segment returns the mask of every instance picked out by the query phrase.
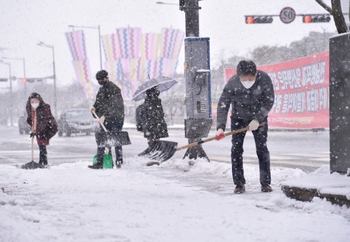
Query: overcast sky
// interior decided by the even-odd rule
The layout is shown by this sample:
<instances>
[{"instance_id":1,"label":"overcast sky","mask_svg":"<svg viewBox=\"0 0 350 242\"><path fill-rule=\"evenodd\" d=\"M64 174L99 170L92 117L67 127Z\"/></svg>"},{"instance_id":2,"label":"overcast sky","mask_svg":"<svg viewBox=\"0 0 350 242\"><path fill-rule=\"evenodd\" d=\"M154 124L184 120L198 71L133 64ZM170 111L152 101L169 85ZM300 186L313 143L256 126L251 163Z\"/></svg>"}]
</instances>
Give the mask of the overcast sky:
<instances>
[{"instance_id":1,"label":"overcast sky","mask_svg":"<svg viewBox=\"0 0 350 242\"><path fill-rule=\"evenodd\" d=\"M0 0L0 48L4 49L0 55L12 58L26 58L26 77L39 77L52 75L52 49L37 46L38 41L54 46L55 50L56 72L58 85L72 83L75 78L74 70L71 63L72 59L64 33L73 30L67 25L86 26L101 26L101 35L116 33L115 28L130 27L141 27L143 33L152 32L160 32L161 28L168 27L185 31L185 14L177 8L178 0L166 0L175 5L162 5L156 4L156 0L62 0L58 1L46 0ZM247 0L243 1L223 0L204 0L199 3L202 8L199 12L201 37L210 37L211 59L211 66L214 68L219 58L231 56L235 54L247 54L257 46L266 45L275 45L284 46L307 35L311 31L325 31L336 32L334 22L317 24L303 24L300 16L296 18L291 24L283 24L278 17L274 17L273 24L259 24L249 25L245 24L244 15L253 14L279 14L282 8L288 6L293 8L297 14L308 13L326 13L326 11L313 0ZM99 67L98 31L94 29L85 29L88 56L93 77ZM23 77L23 69L21 61L12 61L12 76ZM0 77L8 77L8 69L6 65L0 64ZM179 62L178 73L183 71L184 53L182 49ZM324 0L330 5L330 0Z\"/></svg>"}]
</instances>

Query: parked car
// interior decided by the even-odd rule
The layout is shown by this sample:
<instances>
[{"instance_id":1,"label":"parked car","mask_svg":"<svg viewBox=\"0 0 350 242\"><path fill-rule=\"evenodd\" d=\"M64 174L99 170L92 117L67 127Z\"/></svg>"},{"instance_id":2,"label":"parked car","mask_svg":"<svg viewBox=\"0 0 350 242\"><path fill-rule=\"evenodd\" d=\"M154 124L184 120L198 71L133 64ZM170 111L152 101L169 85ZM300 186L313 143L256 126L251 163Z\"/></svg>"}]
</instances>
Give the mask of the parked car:
<instances>
[{"instance_id":1,"label":"parked car","mask_svg":"<svg viewBox=\"0 0 350 242\"><path fill-rule=\"evenodd\" d=\"M30 126L27 122L26 119L27 121L27 114L24 110L24 112L22 112L18 120L18 125L19 133L22 134L29 134L30 130L31 132L31 128Z\"/></svg>"},{"instance_id":2,"label":"parked car","mask_svg":"<svg viewBox=\"0 0 350 242\"><path fill-rule=\"evenodd\" d=\"M98 127L98 123L97 123L96 119L93 118L91 112L87 109L67 109L61 114L59 119L58 120L58 135L61 137L64 133L68 137L69 137L74 133L84 133L89 136L91 132L95 132Z\"/></svg>"}]
</instances>

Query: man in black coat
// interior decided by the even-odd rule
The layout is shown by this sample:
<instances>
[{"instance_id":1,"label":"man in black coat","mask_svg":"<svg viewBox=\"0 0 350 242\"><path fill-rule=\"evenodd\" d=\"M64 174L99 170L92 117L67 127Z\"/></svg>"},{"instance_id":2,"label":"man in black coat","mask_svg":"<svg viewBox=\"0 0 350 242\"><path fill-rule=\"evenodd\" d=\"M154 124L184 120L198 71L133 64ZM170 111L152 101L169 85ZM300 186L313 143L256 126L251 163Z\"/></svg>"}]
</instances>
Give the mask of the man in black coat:
<instances>
[{"instance_id":1,"label":"man in black coat","mask_svg":"<svg viewBox=\"0 0 350 242\"><path fill-rule=\"evenodd\" d=\"M96 73L96 78L98 82L101 86L96 96L96 100L92 108L91 107L91 112L95 111L99 118L99 123L104 125L108 131L113 132L117 132L122 131L123 126L124 122L124 104L120 88L113 83L109 81L108 72L104 70L102 70ZM103 158L105 147L98 146L97 151L97 163L88 167L94 169L103 169ZM119 169L123 163L122 146L115 146L116 160L116 165ZM105 132L101 126L100 132Z\"/></svg>"},{"instance_id":2,"label":"man in black coat","mask_svg":"<svg viewBox=\"0 0 350 242\"><path fill-rule=\"evenodd\" d=\"M237 66L237 74L231 77L225 87L218 102L217 111L217 130L216 139L219 140L225 137L224 132L226 125L227 117L230 106L232 106L231 125L231 130L236 130L248 126L254 137L256 147L256 151L259 161L261 192L271 192L270 155L267 146L268 124L267 120L268 114L272 107L274 102L274 91L271 79L266 73L257 69L255 63L251 61L241 60ZM231 152L232 172L234 184L236 185L234 193L241 193L245 192L245 182L243 164L243 142L247 131L232 135L232 147Z\"/></svg>"}]
</instances>

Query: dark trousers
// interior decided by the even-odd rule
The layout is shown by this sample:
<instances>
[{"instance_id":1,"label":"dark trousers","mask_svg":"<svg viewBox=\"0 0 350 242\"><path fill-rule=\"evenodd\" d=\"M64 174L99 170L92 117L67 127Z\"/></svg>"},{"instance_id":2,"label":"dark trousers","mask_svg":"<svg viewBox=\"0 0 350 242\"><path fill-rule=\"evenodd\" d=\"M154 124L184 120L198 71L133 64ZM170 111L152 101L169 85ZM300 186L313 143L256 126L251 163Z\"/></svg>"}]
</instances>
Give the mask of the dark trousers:
<instances>
[{"instance_id":1,"label":"dark trousers","mask_svg":"<svg viewBox=\"0 0 350 242\"><path fill-rule=\"evenodd\" d=\"M123 126L124 122L124 119L120 120L114 121L105 121L104 124L105 127L108 131L113 132L117 132L122 131ZM99 164L103 164L103 156L105 152L105 147L103 146L98 146L97 151L97 163ZM120 163L123 164L123 157L122 146L116 146L115 149L116 159L115 161ZM111 148L112 147L107 147L109 150L109 154L112 155ZM100 128L100 132L105 132L103 128L101 126Z\"/></svg>"},{"instance_id":2,"label":"dark trousers","mask_svg":"<svg viewBox=\"0 0 350 242\"><path fill-rule=\"evenodd\" d=\"M47 157L47 150L45 145L39 145L39 164L42 165L46 165L48 164Z\"/></svg>"},{"instance_id":3,"label":"dark trousers","mask_svg":"<svg viewBox=\"0 0 350 242\"><path fill-rule=\"evenodd\" d=\"M267 120L264 120L265 124L254 131L252 131L254 137L256 149L257 156L259 161L260 179L261 184L271 184L270 163L270 155L267 146L268 127ZM245 184L246 182L244 177L243 162L243 145L245 136L247 131L232 135L232 144L231 153L232 171L233 181L235 185L240 184ZM250 121L236 120L231 120L231 130L235 130L249 126Z\"/></svg>"}]
</instances>

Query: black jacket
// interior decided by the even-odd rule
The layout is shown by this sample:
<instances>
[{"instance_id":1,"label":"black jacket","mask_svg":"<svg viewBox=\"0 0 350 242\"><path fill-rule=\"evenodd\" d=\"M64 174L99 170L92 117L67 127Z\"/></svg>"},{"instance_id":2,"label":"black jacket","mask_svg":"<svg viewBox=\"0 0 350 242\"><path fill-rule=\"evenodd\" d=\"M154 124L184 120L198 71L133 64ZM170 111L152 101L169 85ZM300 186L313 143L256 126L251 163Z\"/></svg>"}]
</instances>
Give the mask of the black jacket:
<instances>
[{"instance_id":1,"label":"black jacket","mask_svg":"<svg viewBox=\"0 0 350 242\"><path fill-rule=\"evenodd\" d=\"M274 91L271 79L264 71L258 71L255 83L249 90L245 88L240 81L237 74L230 78L223 91L219 100L217 108L217 129L225 129L228 111L232 104L232 113L231 120L239 120L250 121L254 119L258 120L260 124L267 118L268 114L272 107L274 102Z\"/></svg>"},{"instance_id":2,"label":"black jacket","mask_svg":"<svg viewBox=\"0 0 350 242\"><path fill-rule=\"evenodd\" d=\"M138 130L144 132L144 137L149 139L156 140L160 138L168 137L167 125L164 118L164 113L161 101L158 97L146 97L144 103L136 110L139 121L141 124L141 128L139 124Z\"/></svg>"},{"instance_id":3,"label":"black jacket","mask_svg":"<svg viewBox=\"0 0 350 242\"><path fill-rule=\"evenodd\" d=\"M96 100L93 106L96 110L96 114L100 117L104 115L106 119L106 121L114 121L122 119L124 119L125 114L124 113L124 104L120 88L110 81L109 80L106 84L100 87L98 92L96 96Z\"/></svg>"}]
</instances>

